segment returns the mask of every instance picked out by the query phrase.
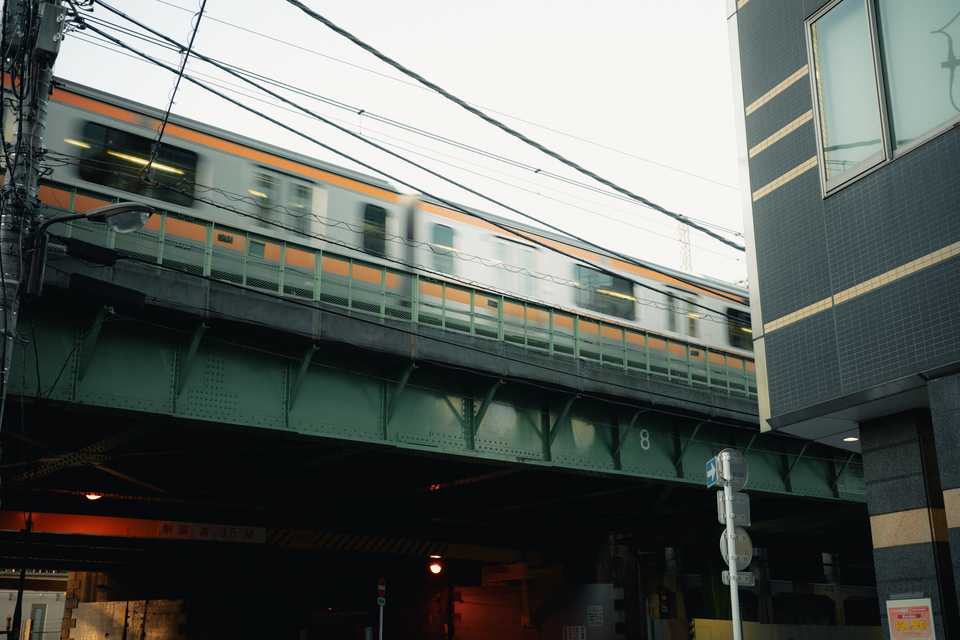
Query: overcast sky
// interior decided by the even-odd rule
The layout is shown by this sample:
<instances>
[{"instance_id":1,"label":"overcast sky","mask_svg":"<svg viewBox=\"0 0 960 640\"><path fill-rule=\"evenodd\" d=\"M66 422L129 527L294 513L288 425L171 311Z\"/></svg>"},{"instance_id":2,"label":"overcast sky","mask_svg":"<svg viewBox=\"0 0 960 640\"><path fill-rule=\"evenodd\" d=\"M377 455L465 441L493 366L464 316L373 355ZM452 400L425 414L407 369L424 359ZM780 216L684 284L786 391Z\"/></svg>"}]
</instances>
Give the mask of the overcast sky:
<instances>
[{"instance_id":1,"label":"overcast sky","mask_svg":"<svg viewBox=\"0 0 960 640\"><path fill-rule=\"evenodd\" d=\"M711 0L522 0L407 0L399 3L380 0L305 0L308 6L469 102L506 114L506 122L600 174L668 208L731 229L742 230L729 50L723 1ZM585 182L591 182L412 82L282 0L208 0L194 47L198 51L321 95ZM563 183L409 133L297 95L304 105L381 141L400 146L396 149L515 207L616 250L676 268L682 265L677 223L649 209ZM167 104L175 79L172 73L87 43L72 33L62 48L54 71L58 76L161 108ZM351 164L184 81L176 96L173 112L344 166ZM242 96L237 97L337 147L444 197L508 216L496 207L369 148L315 120ZM114 0L114 5L176 39L187 42L198 0ZM691 230L693 271L732 281L746 277L743 255ZM176 64L178 55L123 36L136 46ZM186 69L223 78L224 74L193 59ZM292 47L215 21L224 20L298 46ZM116 23L121 20L98 6L93 15Z\"/></svg>"}]
</instances>

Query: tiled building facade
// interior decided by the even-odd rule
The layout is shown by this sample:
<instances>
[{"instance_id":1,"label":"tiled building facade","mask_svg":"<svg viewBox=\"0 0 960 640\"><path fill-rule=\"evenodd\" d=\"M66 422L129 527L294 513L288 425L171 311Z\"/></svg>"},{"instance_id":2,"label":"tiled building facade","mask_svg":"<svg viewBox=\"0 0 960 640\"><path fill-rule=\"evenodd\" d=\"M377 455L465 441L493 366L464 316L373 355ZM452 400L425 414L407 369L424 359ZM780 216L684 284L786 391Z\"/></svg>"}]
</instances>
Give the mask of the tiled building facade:
<instances>
[{"instance_id":1,"label":"tiled building facade","mask_svg":"<svg viewBox=\"0 0 960 640\"><path fill-rule=\"evenodd\" d=\"M727 0L732 53L740 108L742 165L750 186L745 201L755 349L757 354L761 409L767 427L862 452L880 600L930 598L937 638L960 637L957 587L960 582L960 58L960 0Z\"/></svg>"}]
</instances>

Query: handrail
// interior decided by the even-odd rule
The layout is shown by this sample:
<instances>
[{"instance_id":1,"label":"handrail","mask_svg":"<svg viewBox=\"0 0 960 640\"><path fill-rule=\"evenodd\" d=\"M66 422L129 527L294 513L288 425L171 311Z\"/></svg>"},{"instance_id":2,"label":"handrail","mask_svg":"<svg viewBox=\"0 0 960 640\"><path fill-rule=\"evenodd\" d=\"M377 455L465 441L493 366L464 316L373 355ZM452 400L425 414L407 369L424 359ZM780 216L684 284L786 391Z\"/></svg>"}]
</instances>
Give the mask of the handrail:
<instances>
[{"instance_id":1,"label":"handrail","mask_svg":"<svg viewBox=\"0 0 960 640\"><path fill-rule=\"evenodd\" d=\"M723 395L756 399L756 380L753 360L733 353L681 341L660 334L599 319L479 288L392 268L380 264L175 213L161 212L140 232L118 236L106 226L82 221L68 224L70 236L146 260L281 295L335 305L383 320L401 321L507 343L535 352L582 360L619 369L651 379L694 387ZM47 185L46 205L73 213L104 204L80 193Z\"/></svg>"}]
</instances>

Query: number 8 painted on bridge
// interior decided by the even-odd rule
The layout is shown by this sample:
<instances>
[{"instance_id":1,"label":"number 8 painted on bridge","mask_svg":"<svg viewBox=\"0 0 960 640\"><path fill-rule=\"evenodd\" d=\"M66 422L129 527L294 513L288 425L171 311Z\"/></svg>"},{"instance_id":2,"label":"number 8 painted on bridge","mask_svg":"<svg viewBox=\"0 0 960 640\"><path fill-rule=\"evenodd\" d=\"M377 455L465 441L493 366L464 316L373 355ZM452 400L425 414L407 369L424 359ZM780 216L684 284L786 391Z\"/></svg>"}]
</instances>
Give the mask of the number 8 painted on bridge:
<instances>
[{"instance_id":1,"label":"number 8 painted on bridge","mask_svg":"<svg viewBox=\"0 0 960 640\"><path fill-rule=\"evenodd\" d=\"M651 445L650 438L650 432L646 429L641 429L639 432L640 440L640 444L641 448L645 451L649 450Z\"/></svg>"}]
</instances>

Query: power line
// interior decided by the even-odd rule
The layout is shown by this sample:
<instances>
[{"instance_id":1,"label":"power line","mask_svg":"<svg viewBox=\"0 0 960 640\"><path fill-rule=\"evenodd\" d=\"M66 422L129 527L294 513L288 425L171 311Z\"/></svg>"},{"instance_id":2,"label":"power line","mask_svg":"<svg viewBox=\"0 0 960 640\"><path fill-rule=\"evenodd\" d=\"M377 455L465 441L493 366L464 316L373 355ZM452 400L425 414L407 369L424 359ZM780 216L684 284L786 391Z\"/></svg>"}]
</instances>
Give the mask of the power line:
<instances>
[{"instance_id":1,"label":"power line","mask_svg":"<svg viewBox=\"0 0 960 640\"><path fill-rule=\"evenodd\" d=\"M469 173L542 198L651 234L672 242L678 242L675 237L666 235L623 219L575 204L505 180L487 175L432 156L421 151L429 151L490 171L514 178L528 184L564 194L586 203L597 206L605 206L601 203L578 197L570 192L539 185L535 182L470 161L464 158L444 153L371 128L370 132L379 134L388 140L368 135L371 139L425 158L452 168ZM197 71L192 71L196 76L206 78L209 83L224 90L274 107L302 117L310 117L297 110L238 89L236 85L212 75ZM142 63L151 63L110 45L109 41L95 36L73 34L74 38L84 43L99 47ZM738 260L718 251L700 246L699 251L710 253L721 258ZM341 124L350 124L344 120L330 117ZM404 146L400 142L411 145L421 152Z\"/></svg>"},{"instance_id":2,"label":"power line","mask_svg":"<svg viewBox=\"0 0 960 640\"><path fill-rule=\"evenodd\" d=\"M667 274L650 265L639 262L633 258L605 248L527 214L434 171L362 136L276 93L224 66L218 64L199 52L194 52L195 56L212 64L258 89L337 129L342 132L455 186L564 235L577 240L606 254L614 256L628 263L644 268L653 270L700 289L711 288L704 283L695 283L673 274ZM191 82L229 102L325 149L349 161L423 194L452 209L480 219L492 225L520 236L537 245L562 255L574 261L587 264L602 272L621 278L625 277L604 266L562 250L530 235L525 231L471 211L358 159L204 84L188 75L183 75ZM728 317L725 313L657 288L632 278L624 278L639 286L697 307ZM138 50L109 34L87 23L88 28L157 65L171 71L171 67ZM101 6L175 45L180 46L177 42L130 17L100 0L94 0ZM715 296L737 303L742 302L722 291L711 289Z\"/></svg>"},{"instance_id":3,"label":"power line","mask_svg":"<svg viewBox=\"0 0 960 640\"><path fill-rule=\"evenodd\" d=\"M401 72L433 90L464 109L521 141L600 183L644 204L739 251L745 251L745 247L695 222L686 216L669 210L603 177L558 153L464 101L417 73L409 69L311 9L298 0L286 0L303 12Z\"/></svg>"},{"instance_id":4,"label":"power line","mask_svg":"<svg viewBox=\"0 0 960 640\"><path fill-rule=\"evenodd\" d=\"M180 83L192 49L205 8L207 0L202 0L199 10L195 15L193 20L194 24L188 46L182 54L182 60L175 84L172 90L167 108L165 112L148 162L144 167L144 175L148 175L159 154L161 142L163 137Z\"/></svg>"},{"instance_id":5,"label":"power line","mask_svg":"<svg viewBox=\"0 0 960 640\"><path fill-rule=\"evenodd\" d=\"M739 187L684 169L649 158L541 123L510 114L491 107L477 104L477 106L491 112L592 146L700 180L731 190L739 190ZM208 15L207 19L290 48L296 49L370 74L421 90L430 91L420 84L333 56L247 27ZM153 0L159 3L178 10L188 12L193 10L165 0Z\"/></svg>"},{"instance_id":6,"label":"power line","mask_svg":"<svg viewBox=\"0 0 960 640\"><path fill-rule=\"evenodd\" d=\"M586 182L576 180L509 157L408 124L348 103L301 88L242 67L211 57L216 62L231 68L235 71L271 85L355 114L455 147L501 162L508 165L578 187L637 206L650 209L651 207L614 191L607 190ZM101 18L91 16L86 19L150 43L174 51L179 51L178 47L156 38ZM691 219L705 226L737 236L742 237L741 232L702 219L691 217Z\"/></svg>"},{"instance_id":7,"label":"power line","mask_svg":"<svg viewBox=\"0 0 960 640\"><path fill-rule=\"evenodd\" d=\"M233 98L208 86L189 75L183 74L186 79L207 91L235 105L352 162L421 193L443 204L453 210L475 217L504 230L519 235L532 243L564 256L576 262L587 264L600 271L616 277L623 278L641 287L725 317L731 321L741 325L739 320L725 313L699 303L690 301L669 291L662 290L632 278L625 278L606 267L564 251L543 241L526 231L478 214L420 188L407 181L398 178L329 145ZM156 65L175 73L176 69L138 50L109 34L91 25L86 26L118 45L133 52ZM345 132L434 175L459 186L457 182L451 180L374 143L315 114L314 116ZM713 289L714 295L737 303L741 303L724 292ZM709 288L709 285L692 282L670 275L679 281L684 282L701 289ZM314 113L281 97L286 102L308 113ZM271 95L277 95L267 89L260 89ZM614 253L601 248L607 254L620 255ZM204 59L202 54L195 52L195 56ZM638 264L631 258L626 258L630 263ZM247 82L257 86L253 81L243 79ZM534 219L526 214L518 212L522 215ZM99 4L103 5L102 0L96 0ZM650 265L641 265L649 269Z\"/></svg>"}]
</instances>

